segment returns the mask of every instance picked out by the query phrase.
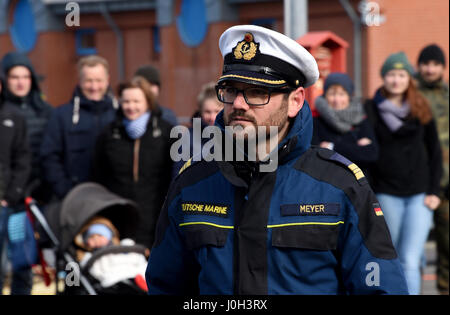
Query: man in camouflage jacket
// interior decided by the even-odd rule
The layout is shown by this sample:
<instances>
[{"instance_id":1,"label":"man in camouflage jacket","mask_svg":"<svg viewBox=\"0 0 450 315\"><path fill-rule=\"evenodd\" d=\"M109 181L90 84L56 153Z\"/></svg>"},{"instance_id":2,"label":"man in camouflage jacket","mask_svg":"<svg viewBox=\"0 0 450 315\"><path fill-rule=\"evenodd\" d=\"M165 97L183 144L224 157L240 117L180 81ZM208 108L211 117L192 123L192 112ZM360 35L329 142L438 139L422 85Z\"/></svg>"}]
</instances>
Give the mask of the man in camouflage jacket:
<instances>
[{"instance_id":1,"label":"man in camouflage jacket","mask_svg":"<svg viewBox=\"0 0 450 315\"><path fill-rule=\"evenodd\" d=\"M449 282L449 204L448 196L449 174L449 85L443 81L443 76L446 64L444 55L439 46L433 44L426 47L421 51L418 61L418 70L417 79L420 90L429 101L432 108L434 118L436 122L443 156L443 166L444 172L441 181L441 204L435 213L435 228L438 252L438 266L437 270L438 284L438 288L441 294L448 294Z\"/></svg>"}]
</instances>

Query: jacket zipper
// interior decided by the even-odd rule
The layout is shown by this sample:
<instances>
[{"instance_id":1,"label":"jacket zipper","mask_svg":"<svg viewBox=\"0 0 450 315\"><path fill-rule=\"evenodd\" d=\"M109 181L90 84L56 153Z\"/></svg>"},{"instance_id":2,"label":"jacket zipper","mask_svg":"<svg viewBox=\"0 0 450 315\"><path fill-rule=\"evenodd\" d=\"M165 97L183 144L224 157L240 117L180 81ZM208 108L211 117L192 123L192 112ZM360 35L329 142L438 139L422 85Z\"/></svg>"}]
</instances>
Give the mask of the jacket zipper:
<instances>
[{"instance_id":1,"label":"jacket zipper","mask_svg":"<svg viewBox=\"0 0 450 315\"><path fill-rule=\"evenodd\" d=\"M234 272L233 279L234 283L233 286L234 294L238 295L242 294L241 289L241 278L240 261L241 257L240 252L239 236L235 238L234 249L234 257L235 257L233 262L234 266ZM242 212L246 208L249 201L250 188L255 180L254 176L256 172L255 168L251 168L249 176L249 182L247 188L242 193L243 199L240 200L240 206L239 211ZM235 230L238 234L240 232L240 228L242 216L242 213L238 213L238 215L235 219Z\"/></svg>"},{"instance_id":2,"label":"jacket zipper","mask_svg":"<svg viewBox=\"0 0 450 315\"><path fill-rule=\"evenodd\" d=\"M136 139L134 143L134 149L133 168L133 178L135 183L137 183L139 179L139 157L140 143L140 139Z\"/></svg>"}]
</instances>

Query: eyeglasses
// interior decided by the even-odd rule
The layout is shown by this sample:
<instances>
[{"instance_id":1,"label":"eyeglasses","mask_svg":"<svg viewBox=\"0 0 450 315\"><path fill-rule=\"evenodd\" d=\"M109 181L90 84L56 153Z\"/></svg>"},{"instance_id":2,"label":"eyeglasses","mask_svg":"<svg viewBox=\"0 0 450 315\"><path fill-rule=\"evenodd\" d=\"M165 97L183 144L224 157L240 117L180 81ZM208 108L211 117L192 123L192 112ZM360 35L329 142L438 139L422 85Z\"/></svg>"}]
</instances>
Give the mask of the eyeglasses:
<instances>
[{"instance_id":1,"label":"eyeglasses","mask_svg":"<svg viewBox=\"0 0 450 315\"><path fill-rule=\"evenodd\" d=\"M244 89L238 89L234 87L230 86L221 85L217 85L216 88L217 97L220 102L228 104L233 104L238 94L242 93L245 100L248 105L256 106L260 106L268 104L270 100L272 93L280 93L287 94L293 91L292 89L284 88L269 88L255 87L251 87Z\"/></svg>"}]
</instances>

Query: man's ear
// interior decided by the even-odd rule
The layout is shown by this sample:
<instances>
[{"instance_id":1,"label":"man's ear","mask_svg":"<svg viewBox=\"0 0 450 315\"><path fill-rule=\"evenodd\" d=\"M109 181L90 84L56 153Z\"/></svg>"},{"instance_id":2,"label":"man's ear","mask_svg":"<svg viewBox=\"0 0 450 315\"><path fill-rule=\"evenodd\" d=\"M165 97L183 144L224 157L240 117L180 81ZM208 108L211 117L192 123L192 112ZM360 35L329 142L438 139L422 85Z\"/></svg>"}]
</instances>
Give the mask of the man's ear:
<instances>
[{"instance_id":1,"label":"man's ear","mask_svg":"<svg viewBox=\"0 0 450 315\"><path fill-rule=\"evenodd\" d=\"M303 87L299 87L289 95L288 102L288 117L290 118L294 118L302 108L305 100L305 90Z\"/></svg>"}]
</instances>

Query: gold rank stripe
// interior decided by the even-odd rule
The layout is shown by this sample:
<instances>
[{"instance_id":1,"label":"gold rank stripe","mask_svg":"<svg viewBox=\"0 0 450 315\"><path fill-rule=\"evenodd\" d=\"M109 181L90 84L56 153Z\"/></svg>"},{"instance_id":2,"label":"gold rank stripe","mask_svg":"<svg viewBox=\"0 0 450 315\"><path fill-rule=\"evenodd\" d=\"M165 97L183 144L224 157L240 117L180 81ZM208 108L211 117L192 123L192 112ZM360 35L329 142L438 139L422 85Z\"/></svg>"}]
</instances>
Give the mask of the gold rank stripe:
<instances>
[{"instance_id":1,"label":"gold rank stripe","mask_svg":"<svg viewBox=\"0 0 450 315\"><path fill-rule=\"evenodd\" d=\"M181 174L184 170L190 166L192 162L192 158L191 158L183 165L178 174Z\"/></svg>"},{"instance_id":2,"label":"gold rank stripe","mask_svg":"<svg viewBox=\"0 0 450 315\"><path fill-rule=\"evenodd\" d=\"M234 226L227 226L215 224L208 222L186 222L188 223L183 223L179 224L180 227L184 226L193 225L208 225L220 228L229 229L234 229Z\"/></svg>"},{"instance_id":3,"label":"gold rank stripe","mask_svg":"<svg viewBox=\"0 0 450 315\"><path fill-rule=\"evenodd\" d=\"M290 226L294 226L309 225L335 225L344 224L344 221L339 221L337 222L306 222L292 223L273 225L268 225L267 228L274 228Z\"/></svg>"},{"instance_id":4,"label":"gold rank stripe","mask_svg":"<svg viewBox=\"0 0 450 315\"><path fill-rule=\"evenodd\" d=\"M353 171L359 168L358 167L357 165L353 163L354 164L350 164L348 167L349 169Z\"/></svg>"},{"instance_id":5,"label":"gold rank stripe","mask_svg":"<svg viewBox=\"0 0 450 315\"><path fill-rule=\"evenodd\" d=\"M259 82L267 83L272 84L283 84L287 82L284 80L272 80L262 79L250 77L238 75L229 74L231 75L225 75L220 78L220 79L227 78L239 78L244 79L251 80Z\"/></svg>"},{"instance_id":6,"label":"gold rank stripe","mask_svg":"<svg viewBox=\"0 0 450 315\"><path fill-rule=\"evenodd\" d=\"M354 174L357 180L361 179L361 178L365 177L362 171L357 165L353 163L354 164L350 164L348 167Z\"/></svg>"}]
</instances>

